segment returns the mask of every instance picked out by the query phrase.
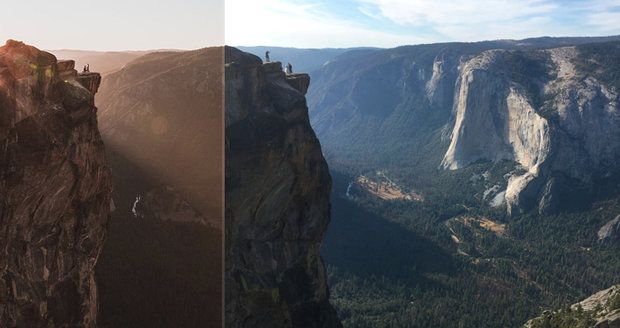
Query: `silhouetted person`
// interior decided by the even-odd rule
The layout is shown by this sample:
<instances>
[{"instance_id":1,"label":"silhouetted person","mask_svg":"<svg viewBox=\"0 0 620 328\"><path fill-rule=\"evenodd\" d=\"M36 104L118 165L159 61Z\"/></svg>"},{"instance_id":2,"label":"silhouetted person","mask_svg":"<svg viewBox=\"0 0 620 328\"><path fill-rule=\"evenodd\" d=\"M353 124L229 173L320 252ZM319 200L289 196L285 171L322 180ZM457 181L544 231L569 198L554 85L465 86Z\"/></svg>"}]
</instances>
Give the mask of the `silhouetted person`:
<instances>
[{"instance_id":1,"label":"silhouetted person","mask_svg":"<svg viewBox=\"0 0 620 328\"><path fill-rule=\"evenodd\" d=\"M288 74L292 74L293 73L292 68L292 66L289 62L287 65L287 72Z\"/></svg>"},{"instance_id":2,"label":"silhouetted person","mask_svg":"<svg viewBox=\"0 0 620 328\"><path fill-rule=\"evenodd\" d=\"M85 64L83 68L83 73L87 72L87 67Z\"/></svg>"},{"instance_id":3,"label":"silhouetted person","mask_svg":"<svg viewBox=\"0 0 620 328\"><path fill-rule=\"evenodd\" d=\"M270 51L266 51L265 56L266 62L270 62L270 56L269 58Z\"/></svg>"}]
</instances>

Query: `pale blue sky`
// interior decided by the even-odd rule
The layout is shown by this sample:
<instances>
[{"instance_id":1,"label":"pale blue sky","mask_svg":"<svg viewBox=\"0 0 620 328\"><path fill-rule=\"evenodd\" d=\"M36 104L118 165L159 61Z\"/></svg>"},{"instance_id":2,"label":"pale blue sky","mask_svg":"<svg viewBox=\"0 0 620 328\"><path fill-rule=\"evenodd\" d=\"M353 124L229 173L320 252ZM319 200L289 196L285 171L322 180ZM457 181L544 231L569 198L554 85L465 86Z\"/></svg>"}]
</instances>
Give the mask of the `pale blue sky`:
<instances>
[{"instance_id":1,"label":"pale blue sky","mask_svg":"<svg viewBox=\"0 0 620 328\"><path fill-rule=\"evenodd\" d=\"M225 23L223 11L224 0L178 0L174 1L142 0L15 0L4 4L0 24L0 42L8 38L18 39L45 49L65 48L95 50L140 50L170 48L191 49L221 44L225 41L231 45L262 45L300 47L337 47L368 46L391 47L406 44L453 41L473 41L506 38L516 39L539 36L596 36L620 34L620 0L226 0Z\"/></svg>"},{"instance_id":2,"label":"pale blue sky","mask_svg":"<svg viewBox=\"0 0 620 328\"><path fill-rule=\"evenodd\" d=\"M620 34L620 0L259 0L226 0L226 43L233 45L262 45L308 47L336 47L369 46L391 47L399 45L451 41L473 41L508 38L515 39L540 36L599 36Z\"/></svg>"},{"instance_id":3,"label":"pale blue sky","mask_svg":"<svg viewBox=\"0 0 620 328\"><path fill-rule=\"evenodd\" d=\"M0 20L0 44L9 38L21 40L43 49L58 49L62 48L92 50L141 50L171 48L180 49L192 49L223 44L224 29L223 0L75 0L11 0L2 2L2 16Z\"/></svg>"}]
</instances>

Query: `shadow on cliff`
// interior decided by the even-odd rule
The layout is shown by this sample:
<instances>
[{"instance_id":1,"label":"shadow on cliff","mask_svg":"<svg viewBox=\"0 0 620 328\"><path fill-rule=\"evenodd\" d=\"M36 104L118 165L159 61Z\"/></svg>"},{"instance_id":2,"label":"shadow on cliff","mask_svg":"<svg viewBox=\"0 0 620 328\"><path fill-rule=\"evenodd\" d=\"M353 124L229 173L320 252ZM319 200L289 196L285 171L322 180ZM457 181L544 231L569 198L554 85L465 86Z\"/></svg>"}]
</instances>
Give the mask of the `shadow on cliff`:
<instances>
[{"instance_id":1,"label":"shadow on cliff","mask_svg":"<svg viewBox=\"0 0 620 328\"><path fill-rule=\"evenodd\" d=\"M137 218L132 213L133 204L137 196L157 186L155 177L148 176L140 167L129 161L123 156L108 149L108 158L113 174L115 210L112 214L107 239L96 267L96 274L99 291L100 308L99 323L100 327L200 327L221 325L221 235L217 229L195 223L162 221L148 216Z\"/></svg>"},{"instance_id":2,"label":"shadow on cliff","mask_svg":"<svg viewBox=\"0 0 620 328\"><path fill-rule=\"evenodd\" d=\"M395 281L408 281L419 286L438 287L423 276L429 273L446 274L450 275L456 273L456 268L450 255L426 238L406 229L395 223L364 210L352 202L337 195L332 195L332 220L328 229L322 249L322 254L327 265L333 265L341 272L347 273L363 278L368 278L372 276L383 277Z\"/></svg>"}]
</instances>

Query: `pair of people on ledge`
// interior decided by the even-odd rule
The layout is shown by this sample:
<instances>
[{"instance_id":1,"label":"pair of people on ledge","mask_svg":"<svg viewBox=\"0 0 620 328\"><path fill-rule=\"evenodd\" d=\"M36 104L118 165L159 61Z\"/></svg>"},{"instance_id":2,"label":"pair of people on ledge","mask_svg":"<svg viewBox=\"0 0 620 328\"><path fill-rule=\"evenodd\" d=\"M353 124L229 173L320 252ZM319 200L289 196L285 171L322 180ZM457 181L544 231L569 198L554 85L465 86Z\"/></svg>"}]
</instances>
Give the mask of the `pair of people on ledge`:
<instances>
[{"instance_id":1,"label":"pair of people on ledge","mask_svg":"<svg viewBox=\"0 0 620 328\"><path fill-rule=\"evenodd\" d=\"M291 74L293 73L292 66L290 63L287 63L285 70L286 74ZM265 62L270 62L270 55L269 57L270 51L266 51L265 56Z\"/></svg>"}]
</instances>

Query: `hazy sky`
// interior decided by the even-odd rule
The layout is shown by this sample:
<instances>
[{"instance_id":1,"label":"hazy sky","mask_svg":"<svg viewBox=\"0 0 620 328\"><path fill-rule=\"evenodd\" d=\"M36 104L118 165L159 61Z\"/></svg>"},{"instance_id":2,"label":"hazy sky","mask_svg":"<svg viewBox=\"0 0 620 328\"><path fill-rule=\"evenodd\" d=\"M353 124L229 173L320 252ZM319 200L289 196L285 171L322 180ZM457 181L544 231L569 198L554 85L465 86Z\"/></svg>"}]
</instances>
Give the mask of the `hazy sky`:
<instances>
[{"instance_id":1,"label":"hazy sky","mask_svg":"<svg viewBox=\"0 0 620 328\"><path fill-rule=\"evenodd\" d=\"M515 39L538 36L595 36L620 34L620 0L226 0L226 13L224 18L224 0L170 0L166 1L146 0L15 0L3 4L3 16L0 22L0 43L9 38L21 40L43 49L140 50L169 48L190 49L223 44L225 35L227 45L264 45L298 47L335 47L368 46L392 47L398 45L450 41L472 41L505 38Z\"/></svg>"},{"instance_id":2,"label":"hazy sky","mask_svg":"<svg viewBox=\"0 0 620 328\"><path fill-rule=\"evenodd\" d=\"M58 0L9 0L2 3L2 17L0 21L0 45L10 38L24 41L43 49L58 49L63 48L93 50L141 50L171 48L180 49L192 49L223 44L224 31L223 0Z\"/></svg>"},{"instance_id":3,"label":"hazy sky","mask_svg":"<svg viewBox=\"0 0 620 328\"><path fill-rule=\"evenodd\" d=\"M262 45L304 47L335 47L368 46L391 47L399 45L451 41L472 41L508 38L517 39L539 36L596 36L620 34L620 0L302 0L226 0L226 43L232 45Z\"/></svg>"}]
</instances>

